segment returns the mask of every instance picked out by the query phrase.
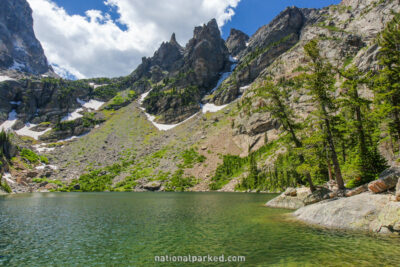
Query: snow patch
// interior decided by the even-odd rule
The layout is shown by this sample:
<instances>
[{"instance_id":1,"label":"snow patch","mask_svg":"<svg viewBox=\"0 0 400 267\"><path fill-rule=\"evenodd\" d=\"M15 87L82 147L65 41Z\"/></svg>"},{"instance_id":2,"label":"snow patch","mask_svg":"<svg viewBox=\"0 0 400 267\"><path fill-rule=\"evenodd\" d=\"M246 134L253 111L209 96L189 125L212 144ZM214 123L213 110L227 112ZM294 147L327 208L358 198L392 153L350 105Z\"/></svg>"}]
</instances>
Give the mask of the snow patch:
<instances>
[{"instance_id":1,"label":"snow patch","mask_svg":"<svg viewBox=\"0 0 400 267\"><path fill-rule=\"evenodd\" d=\"M55 147L50 148L46 146L48 145L44 143L41 144L38 144L33 146L39 153L48 152L54 151L55 149Z\"/></svg>"},{"instance_id":2,"label":"snow patch","mask_svg":"<svg viewBox=\"0 0 400 267\"><path fill-rule=\"evenodd\" d=\"M0 125L0 131L7 131L11 129L13 127L17 120L17 114L15 110L12 110L9 114L8 119Z\"/></svg>"},{"instance_id":3,"label":"snow patch","mask_svg":"<svg viewBox=\"0 0 400 267\"><path fill-rule=\"evenodd\" d=\"M22 102L20 101L10 101L9 103L12 105L21 105Z\"/></svg>"},{"instance_id":4,"label":"snow patch","mask_svg":"<svg viewBox=\"0 0 400 267\"><path fill-rule=\"evenodd\" d=\"M179 123L175 124L164 124L156 123L155 120L156 117L152 115L145 112L145 114L148 119L158 130L163 131L167 131L172 129L182 124L196 116L198 113L195 114L183 121Z\"/></svg>"},{"instance_id":5,"label":"snow patch","mask_svg":"<svg viewBox=\"0 0 400 267\"><path fill-rule=\"evenodd\" d=\"M84 107L88 109L98 110L105 102L94 100L93 99L87 102L82 100L78 98L77 97L76 101Z\"/></svg>"},{"instance_id":6,"label":"snow patch","mask_svg":"<svg viewBox=\"0 0 400 267\"><path fill-rule=\"evenodd\" d=\"M101 84L89 83L89 85L93 87L95 89L99 87L109 85L107 84Z\"/></svg>"},{"instance_id":7,"label":"snow patch","mask_svg":"<svg viewBox=\"0 0 400 267\"><path fill-rule=\"evenodd\" d=\"M12 179L12 175L10 173L6 172L5 172L3 176L2 176L7 182L8 183L14 184L16 182L10 179Z\"/></svg>"},{"instance_id":8,"label":"snow patch","mask_svg":"<svg viewBox=\"0 0 400 267\"><path fill-rule=\"evenodd\" d=\"M57 170L58 168L58 166L52 165L48 165L44 164L42 165L35 168L35 169L39 170L43 170L47 167L48 167L53 170Z\"/></svg>"},{"instance_id":9,"label":"snow patch","mask_svg":"<svg viewBox=\"0 0 400 267\"><path fill-rule=\"evenodd\" d=\"M7 81L11 81L16 79L10 78L12 77L0 75L0 82Z\"/></svg>"},{"instance_id":10,"label":"snow patch","mask_svg":"<svg viewBox=\"0 0 400 267\"><path fill-rule=\"evenodd\" d=\"M79 108L77 109L73 112L72 113L68 113L66 116L61 119L61 122L68 121L72 121L82 117L84 116L79 112L83 112L83 109L81 108Z\"/></svg>"},{"instance_id":11,"label":"snow patch","mask_svg":"<svg viewBox=\"0 0 400 267\"><path fill-rule=\"evenodd\" d=\"M237 64L233 64L232 63L231 68L229 72L222 73L221 77L220 78L217 83L217 84L211 91L211 93L215 92L226 79L231 75L235 68L236 68ZM231 62L235 63L237 61L232 61L234 60L230 55L230 58Z\"/></svg>"},{"instance_id":12,"label":"snow patch","mask_svg":"<svg viewBox=\"0 0 400 267\"><path fill-rule=\"evenodd\" d=\"M90 133L86 133L78 136L74 136L64 139L57 141L60 142L66 142L81 138L82 137L83 137L89 134Z\"/></svg>"},{"instance_id":13,"label":"snow patch","mask_svg":"<svg viewBox=\"0 0 400 267\"><path fill-rule=\"evenodd\" d=\"M142 105L144 100L145 100L145 99L149 94L151 91L150 89L148 92L142 94L139 99L139 104Z\"/></svg>"},{"instance_id":14,"label":"snow patch","mask_svg":"<svg viewBox=\"0 0 400 267\"><path fill-rule=\"evenodd\" d=\"M202 110L203 114L207 113L208 112L212 112L210 113L217 112L223 109L227 106L229 105L227 105L217 106L217 105L210 103L208 103L202 106Z\"/></svg>"},{"instance_id":15,"label":"snow patch","mask_svg":"<svg viewBox=\"0 0 400 267\"><path fill-rule=\"evenodd\" d=\"M22 136L26 136L36 139L34 140L38 140L40 136L51 130L51 128L49 128L45 130L40 132L32 131L31 129L37 126L37 125L29 123L27 123L23 128L15 132L19 135Z\"/></svg>"},{"instance_id":16,"label":"snow patch","mask_svg":"<svg viewBox=\"0 0 400 267\"><path fill-rule=\"evenodd\" d=\"M252 86L250 85L245 85L247 86L240 87L239 92L242 94L248 89Z\"/></svg>"}]
</instances>

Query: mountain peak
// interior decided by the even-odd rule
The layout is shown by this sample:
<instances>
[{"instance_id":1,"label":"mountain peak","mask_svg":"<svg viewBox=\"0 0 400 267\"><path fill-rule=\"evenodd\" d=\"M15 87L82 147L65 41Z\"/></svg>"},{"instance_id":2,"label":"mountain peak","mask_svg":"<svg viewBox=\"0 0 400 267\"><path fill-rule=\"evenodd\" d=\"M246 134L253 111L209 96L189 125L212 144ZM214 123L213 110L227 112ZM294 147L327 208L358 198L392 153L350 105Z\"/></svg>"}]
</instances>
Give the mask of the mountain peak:
<instances>
[{"instance_id":1,"label":"mountain peak","mask_svg":"<svg viewBox=\"0 0 400 267\"><path fill-rule=\"evenodd\" d=\"M176 36L174 32L171 36L170 41L170 43L177 43L176 38Z\"/></svg>"}]
</instances>

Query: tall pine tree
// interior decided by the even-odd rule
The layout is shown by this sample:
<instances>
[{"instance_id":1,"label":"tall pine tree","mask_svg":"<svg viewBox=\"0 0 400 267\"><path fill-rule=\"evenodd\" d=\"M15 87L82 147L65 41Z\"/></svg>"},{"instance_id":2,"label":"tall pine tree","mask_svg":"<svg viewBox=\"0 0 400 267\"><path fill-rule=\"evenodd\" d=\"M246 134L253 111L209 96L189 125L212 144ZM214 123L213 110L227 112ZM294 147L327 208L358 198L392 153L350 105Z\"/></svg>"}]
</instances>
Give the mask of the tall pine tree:
<instances>
[{"instance_id":1,"label":"tall pine tree","mask_svg":"<svg viewBox=\"0 0 400 267\"><path fill-rule=\"evenodd\" d=\"M306 75L306 84L313 99L318 106L318 117L323 126L325 136L330 152L336 179L339 189L344 189L344 183L336 150L335 145L332 127L333 118L331 114L335 109L335 106L332 94L334 90L335 78L334 79L335 74L331 65L321 56L317 40L313 40L308 43L304 47L306 54L310 60L309 69L310 67L310 73Z\"/></svg>"}]
</instances>

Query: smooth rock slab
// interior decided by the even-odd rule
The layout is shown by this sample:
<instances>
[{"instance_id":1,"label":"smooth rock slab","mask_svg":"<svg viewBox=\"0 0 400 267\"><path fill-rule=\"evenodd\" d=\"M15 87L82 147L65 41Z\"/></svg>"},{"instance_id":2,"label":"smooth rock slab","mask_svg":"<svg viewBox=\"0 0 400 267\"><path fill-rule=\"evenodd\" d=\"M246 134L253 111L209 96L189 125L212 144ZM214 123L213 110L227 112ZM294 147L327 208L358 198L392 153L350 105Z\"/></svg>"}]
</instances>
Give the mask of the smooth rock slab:
<instances>
[{"instance_id":1,"label":"smooth rock slab","mask_svg":"<svg viewBox=\"0 0 400 267\"><path fill-rule=\"evenodd\" d=\"M312 224L331 228L342 229L365 230L379 233L392 232L395 227L400 223L400 203L396 202L390 201L390 195L377 195L367 192L351 197L325 201L304 207L297 210L294 214L301 221Z\"/></svg>"}]
</instances>

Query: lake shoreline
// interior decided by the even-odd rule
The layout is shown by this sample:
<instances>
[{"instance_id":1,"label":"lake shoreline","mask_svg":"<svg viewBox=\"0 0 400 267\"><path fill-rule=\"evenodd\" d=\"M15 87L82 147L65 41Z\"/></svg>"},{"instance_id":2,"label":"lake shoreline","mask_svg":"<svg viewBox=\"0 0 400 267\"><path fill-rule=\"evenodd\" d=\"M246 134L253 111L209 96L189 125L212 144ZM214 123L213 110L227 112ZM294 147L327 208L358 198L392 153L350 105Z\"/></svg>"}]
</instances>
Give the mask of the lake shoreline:
<instances>
[{"instance_id":1,"label":"lake shoreline","mask_svg":"<svg viewBox=\"0 0 400 267\"><path fill-rule=\"evenodd\" d=\"M288 196L283 193L265 204L265 207L287 209L293 211L290 216L293 220L317 227L324 227L329 229L362 231L381 234L391 234L400 236L400 202L395 201L394 195L389 193L383 194L374 194L371 192L366 192L350 197L340 197L323 200L317 203L306 205L299 207L298 203L300 198L296 196Z\"/></svg>"}]
</instances>

